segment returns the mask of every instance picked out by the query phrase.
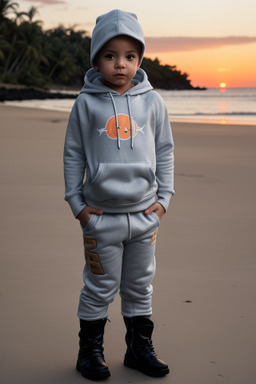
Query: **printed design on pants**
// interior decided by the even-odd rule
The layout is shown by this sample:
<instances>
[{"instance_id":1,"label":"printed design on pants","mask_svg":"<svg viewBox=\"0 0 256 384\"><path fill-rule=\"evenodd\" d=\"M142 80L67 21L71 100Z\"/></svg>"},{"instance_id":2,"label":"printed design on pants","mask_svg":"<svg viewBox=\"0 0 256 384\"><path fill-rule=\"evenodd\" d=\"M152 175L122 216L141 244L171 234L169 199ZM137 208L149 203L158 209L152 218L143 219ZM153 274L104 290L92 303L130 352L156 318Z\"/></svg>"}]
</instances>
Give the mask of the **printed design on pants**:
<instances>
[{"instance_id":1,"label":"printed design on pants","mask_svg":"<svg viewBox=\"0 0 256 384\"><path fill-rule=\"evenodd\" d=\"M92 273L98 275L104 275L104 272L101 265L98 254L96 252L92 252L91 250L96 248L97 247L97 243L95 239L90 238L86 236L84 236L84 245L85 257L88 268L91 272Z\"/></svg>"},{"instance_id":2,"label":"printed design on pants","mask_svg":"<svg viewBox=\"0 0 256 384\"><path fill-rule=\"evenodd\" d=\"M152 234L152 238L150 246L151 246L155 245L156 241L157 233L158 229L156 229Z\"/></svg>"}]
</instances>

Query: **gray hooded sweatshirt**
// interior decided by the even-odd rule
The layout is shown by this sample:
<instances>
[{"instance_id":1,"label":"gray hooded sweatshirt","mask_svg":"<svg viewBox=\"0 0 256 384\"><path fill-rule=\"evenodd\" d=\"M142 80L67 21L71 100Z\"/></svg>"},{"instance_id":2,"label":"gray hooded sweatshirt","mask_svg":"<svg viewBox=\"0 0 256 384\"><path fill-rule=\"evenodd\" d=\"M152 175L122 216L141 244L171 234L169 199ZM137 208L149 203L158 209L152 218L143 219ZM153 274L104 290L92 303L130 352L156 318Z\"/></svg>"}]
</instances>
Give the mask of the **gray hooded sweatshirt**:
<instances>
[{"instance_id":1,"label":"gray hooded sweatshirt","mask_svg":"<svg viewBox=\"0 0 256 384\"><path fill-rule=\"evenodd\" d=\"M103 84L100 73L92 68L85 74L85 83L71 111L66 135L64 153L65 198L69 203L75 218L86 205L101 209L105 212L112 213L125 213L142 211L146 209L157 200L167 210L171 196L174 194L173 183L174 170L173 141L167 110L163 101L159 94L153 90L144 71L140 68L132 81L133 87L122 95ZM142 32L135 15L119 10L114 10L98 18L92 37L91 50L91 62L101 47L112 38L119 35L128 35L139 41L142 45L142 56L144 51L144 40ZM104 43L98 38L104 35Z\"/></svg>"}]
</instances>

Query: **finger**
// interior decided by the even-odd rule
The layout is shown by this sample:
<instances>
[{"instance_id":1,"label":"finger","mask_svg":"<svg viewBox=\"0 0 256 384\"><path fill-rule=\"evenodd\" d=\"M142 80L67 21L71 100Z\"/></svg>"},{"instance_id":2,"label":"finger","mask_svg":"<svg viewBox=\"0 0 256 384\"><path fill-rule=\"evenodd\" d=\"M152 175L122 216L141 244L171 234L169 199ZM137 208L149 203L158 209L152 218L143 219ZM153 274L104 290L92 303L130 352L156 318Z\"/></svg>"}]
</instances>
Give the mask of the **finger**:
<instances>
[{"instance_id":1,"label":"finger","mask_svg":"<svg viewBox=\"0 0 256 384\"><path fill-rule=\"evenodd\" d=\"M103 210L102 210L95 208L91 208L90 213L97 214L98 215L102 215L103 214Z\"/></svg>"},{"instance_id":2,"label":"finger","mask_svg":"<svg viewBox=\"0 0 256 384\"><path fill-rule=\"evenodd\" d=\"M149 215L150 214L156 209L156 206L155 205L157 204L153 203L149 208L145 210L145 214Z\"/></svg>"}]
</instances>

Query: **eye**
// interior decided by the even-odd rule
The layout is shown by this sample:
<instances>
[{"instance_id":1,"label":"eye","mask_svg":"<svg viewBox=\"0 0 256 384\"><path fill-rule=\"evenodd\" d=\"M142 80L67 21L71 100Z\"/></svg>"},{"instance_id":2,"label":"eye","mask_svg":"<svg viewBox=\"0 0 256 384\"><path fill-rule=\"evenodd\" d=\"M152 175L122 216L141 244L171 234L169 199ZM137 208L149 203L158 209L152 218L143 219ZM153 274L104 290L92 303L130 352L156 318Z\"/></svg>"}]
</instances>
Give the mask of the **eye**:
<instances>
[{"instance_id":1,"label":"eye","mask_svg":"<svg viewBox=\"0 0 256 384\"><path fill-rule=\"evenodd\" d=\"M136 57L134 56L136 55L131 54L127 55L127 60L131 61L132 60Z\"/></svg>"},{"instance_id":2,"label":"eye","mask_svg":"<svg viewBox=\"0 0 256 384\"><path fill-rule=\"evenodd\" d=\"M108 53L107 55L106 53L104 57L108 60L113 60L114 57L113 54Z\"/></svg>"}]
</instances>

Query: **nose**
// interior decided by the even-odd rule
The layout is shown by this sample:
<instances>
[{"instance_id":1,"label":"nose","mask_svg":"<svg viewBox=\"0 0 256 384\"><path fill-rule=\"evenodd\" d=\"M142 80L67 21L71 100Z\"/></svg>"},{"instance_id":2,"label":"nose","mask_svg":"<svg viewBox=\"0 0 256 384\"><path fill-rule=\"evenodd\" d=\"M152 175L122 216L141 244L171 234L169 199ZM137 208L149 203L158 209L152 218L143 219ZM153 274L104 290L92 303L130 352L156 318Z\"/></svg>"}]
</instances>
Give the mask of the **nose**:
<instances>
[{"instance_id":1,"label":"nose","mask_svg":"<svg viewBox=\"0 0 256 384\"><path fill-rule=\"evenodd\" d=\"M115 66L117 67L115 68L124 68L125 66L124 59L122 57L118 57L116 60Z\"/></svg>"}]
</instances>

